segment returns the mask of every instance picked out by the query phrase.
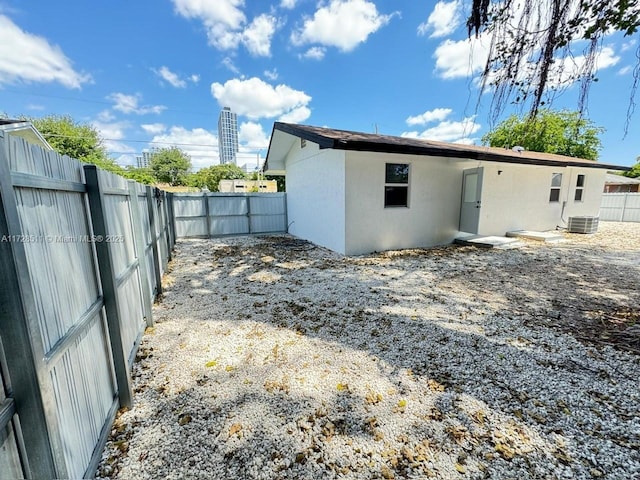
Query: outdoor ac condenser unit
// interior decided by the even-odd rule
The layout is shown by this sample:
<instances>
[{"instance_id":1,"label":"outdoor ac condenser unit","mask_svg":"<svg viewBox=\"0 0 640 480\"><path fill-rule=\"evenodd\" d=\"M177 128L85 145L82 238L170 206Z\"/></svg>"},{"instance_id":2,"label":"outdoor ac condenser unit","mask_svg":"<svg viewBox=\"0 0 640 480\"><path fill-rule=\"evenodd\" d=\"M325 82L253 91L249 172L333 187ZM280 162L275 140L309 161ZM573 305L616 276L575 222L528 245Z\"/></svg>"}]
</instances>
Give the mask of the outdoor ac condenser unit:
<instances>
[{"instance_id":1,"label":"outdoor ac condenser unit","mask_svg":"<svg viewBox=\"0 0 640 480\"><path fill-rule=\"evenodd\" d=\"M598 229L599 217L587 216L578 216L574 217L569 217L568 222L568 227L567 229L569 233L574 233L591 234L596 233Z\"/></svg>"}]
</instances>

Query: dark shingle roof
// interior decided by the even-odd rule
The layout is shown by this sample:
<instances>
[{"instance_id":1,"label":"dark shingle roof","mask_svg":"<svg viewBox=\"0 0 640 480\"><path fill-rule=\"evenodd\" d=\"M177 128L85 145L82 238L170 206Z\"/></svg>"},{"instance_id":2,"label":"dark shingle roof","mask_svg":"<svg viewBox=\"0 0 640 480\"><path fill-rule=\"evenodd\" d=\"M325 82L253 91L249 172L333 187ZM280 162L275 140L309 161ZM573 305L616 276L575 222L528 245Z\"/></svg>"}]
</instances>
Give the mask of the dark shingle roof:
<instances>
[{"instance_id":1,"label":"dark shingle roof","mask_svg":"<svg viewBox=\"0 0 640 480\"><path fill-rule=\"evenodd\" d=\"M595 161L552 154L528 151L517 152L509 149L470 145L456 144L413 138L365 133L311 126L276 122L274 126L274 132L278 130L316 143L323 149L330 148L334 149L416 155L424 155L510 163L556 166L573 166L614 170L631 170L627 167L600 163Z\"/></svg>"}]
</instances>

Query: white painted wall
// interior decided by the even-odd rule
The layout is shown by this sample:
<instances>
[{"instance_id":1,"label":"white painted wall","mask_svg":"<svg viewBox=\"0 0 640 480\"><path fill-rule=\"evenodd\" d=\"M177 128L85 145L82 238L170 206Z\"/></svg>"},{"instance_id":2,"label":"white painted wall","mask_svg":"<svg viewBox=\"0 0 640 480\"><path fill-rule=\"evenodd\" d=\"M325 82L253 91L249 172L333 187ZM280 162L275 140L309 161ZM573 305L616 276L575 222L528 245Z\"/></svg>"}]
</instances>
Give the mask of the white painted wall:
<instances>
[{"instance_id":1,"label":"white painted wall","mask_svg":"<svg viewBox=\"0 0 640 480\"><path fill-rule=\"evenodd\" d=\"M287 211L289 227L289 233L340 253L345 254L345 152L337 150L320 150L316 144L307 141L305 148L300 148L300 142L296 140L287 155L285 164L286 170Z\"/></svg>"},{"instance_id":2,"label":"white painted wall","mask_svg":"<svg viewBox=\"0 0 640 480\"><path fill-rule=\"evenodd\" d=\"M569 216L597 216L607 171L573 167L551 167L417 156L319 149L317 145L308 141L304 149L295 141L286 157L288 222L290 233L343 254L354 255L384 250L433 246L451 243L458 235L463 169L484 167L479 233L483 235L502 235L511 230L549 230L565 225ZM384 208L385 163L406 163L410 164L409 208ZM552 173L563 173L560 202L549 202ZM578 173L586 176L583 201L577 203L574 198Z\"/></svg>"},{"instance_id":3,"label":"white painted wall","mask_svg":"<svg viewBox=\"0 0 640 480\"><path fill-rule=\"evenodd\" d=\"M573 167L555 167L483 162L484 171L479 230L480 235L503 235L510 230L551 230L559 226L565 226L569 216L598 216L606 171ZM549 202L552 173L563 173L560 202ZM574 197L578 173L586 176L582 202L575 202Z\"/></svg>"},{"instance_id":4,"label":"white painted wall","mask_svg":"<svg viewBox=\"0 0 640 480\"><path fill-rule=\"evenodd\" d=\"M366 152L346 152L346 254L351 255L394 249L431 246L451 243L458 233L462 180L462 169L476 166L478 162L410 155L397 155ZM410 163L409 194L409 207L384 208L385 163Z\"/></svg>"}]
</instances>

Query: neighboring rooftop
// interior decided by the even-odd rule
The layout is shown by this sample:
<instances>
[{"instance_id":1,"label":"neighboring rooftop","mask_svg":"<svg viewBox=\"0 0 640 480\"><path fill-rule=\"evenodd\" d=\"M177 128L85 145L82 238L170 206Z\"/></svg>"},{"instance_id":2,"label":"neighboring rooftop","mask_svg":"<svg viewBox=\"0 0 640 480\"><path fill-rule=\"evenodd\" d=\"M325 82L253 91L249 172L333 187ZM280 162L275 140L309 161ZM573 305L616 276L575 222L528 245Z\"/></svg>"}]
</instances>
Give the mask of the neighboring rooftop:
<instances>
[{"instance_id":1,"label":"neighboring rooftop","mask_svg":"<svg viewBox=\"0 0 640 480\"><path fill-rule=\"evenodd\" d=\"M4 131L11 135L17 136L23 138L28 142L39 146L47 150L54 150L39 131L29 121L13 119L0 119L0 131Z\"/></svg>"},{"instance_id":2,"label":"neighboring rooftop","mask_svg":"<svg viewBox=\"0 0 640 480\"><path fill-rule=\"evenodd\" d=\"M630 167L600 163L596 161L553 154L528 151L515 151L510 149L449 143L413 138L357 132L304 125L275 122L273 129L267 162L272 155L279 156L278 152L272 154L272 148L277 132L289 134L318 144L321 149L329 149L362 151L417 155L425 155L445 157L520 164L573 166L625 171L630 170Z\"/></svg>"},{"instance_id":3,"label":"neighboring rooftop","mask_svg":"<svg viewBox=\"0 0 640 480\"><path fill-rule=\"evenodd\" d=\"M633 178L627 177L620 175L611 174L607 174L605 182L607 184L618 184L631 185L640 184L640 178Z\"/></svg>"}]
</instances>

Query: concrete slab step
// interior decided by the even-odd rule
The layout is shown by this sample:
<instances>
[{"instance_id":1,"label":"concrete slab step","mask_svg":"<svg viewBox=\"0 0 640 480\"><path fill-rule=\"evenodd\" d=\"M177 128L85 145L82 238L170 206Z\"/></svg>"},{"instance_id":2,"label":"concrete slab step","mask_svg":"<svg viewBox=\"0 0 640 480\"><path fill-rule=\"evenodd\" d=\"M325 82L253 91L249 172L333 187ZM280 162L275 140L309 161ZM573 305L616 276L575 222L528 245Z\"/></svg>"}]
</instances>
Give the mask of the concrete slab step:
<instances>
[{"instance_id":1,"label":"concrete slab step","mask_svg":"<svg viewBox=\"0 0 640 480\"><path fill-rule=\"evenodd\" d=\"M459 237L454 240L454 243L463 245L474 246L482 248L487 248L506 249L517 248L523 245L523 243L517 239L498 236L468 235L470 236Z\"/></svg>"},{"instance_id":2,"label":"concrete slab step","mask_svg":"<svg viewBox=\"0 0 640 480\"><path fill-rule=\"evenodd\" d=\"M512 238L523 238L531 240L541 241L551 243L561 242L565 240L563 236L559 233L555 231L545 231L541 232L537 231L521 230L516 231L511 231L506 233L506 236Z\"/></svg>"}]
</instances>

